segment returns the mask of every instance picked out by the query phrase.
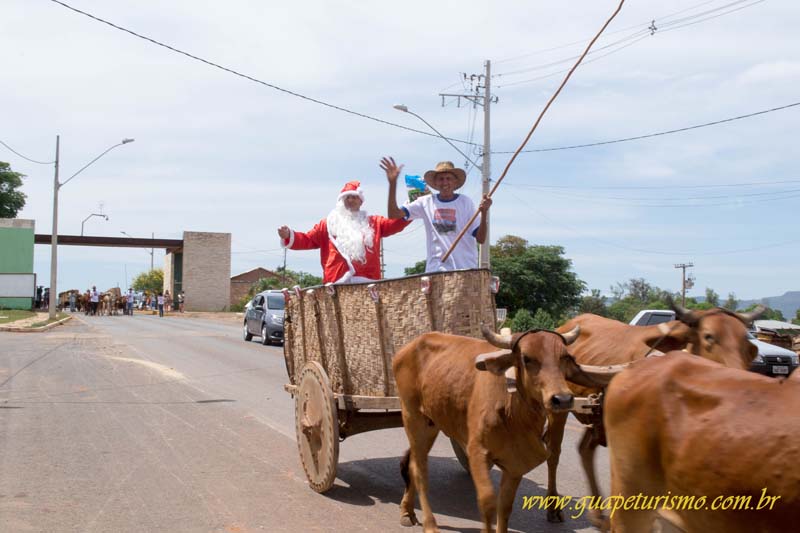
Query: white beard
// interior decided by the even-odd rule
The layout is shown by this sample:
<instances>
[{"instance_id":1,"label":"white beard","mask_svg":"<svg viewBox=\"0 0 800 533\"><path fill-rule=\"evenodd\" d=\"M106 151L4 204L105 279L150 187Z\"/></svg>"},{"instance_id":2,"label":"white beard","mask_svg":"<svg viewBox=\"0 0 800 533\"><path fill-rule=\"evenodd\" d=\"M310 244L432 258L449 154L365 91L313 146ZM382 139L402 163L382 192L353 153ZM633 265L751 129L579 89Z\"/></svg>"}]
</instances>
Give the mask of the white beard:
<instances>
[{"instance_id":1,"label":"white beard","mask_svg":"<svg viewBox=\"0 0 800 533\"><path fill-rule=\"evenodd\" d=\"M327 227L330 234L335 237L338 251L353 262L365 263L367 249L371 250L374 234L373 230L369 223L369 217L365 211L351 212L345 206L340 201L327 217Z\"/></svg>"}]
</instances>

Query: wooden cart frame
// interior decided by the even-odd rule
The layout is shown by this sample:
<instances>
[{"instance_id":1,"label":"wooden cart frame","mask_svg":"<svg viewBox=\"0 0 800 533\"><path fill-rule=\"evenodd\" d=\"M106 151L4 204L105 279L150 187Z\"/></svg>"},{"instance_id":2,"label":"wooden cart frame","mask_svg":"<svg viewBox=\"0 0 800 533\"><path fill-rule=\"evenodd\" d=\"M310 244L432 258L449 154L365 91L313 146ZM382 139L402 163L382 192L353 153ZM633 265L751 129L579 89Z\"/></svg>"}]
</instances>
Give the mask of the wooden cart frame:
<instances>
[{"instance_id":1,"label":"wooden cart frame","mask_svg":"<svg viewBox=\"0 0 800 533\"><path fill-rule=\"evenodd\" d=\"M295 399L296 432L299 455L310 485L317 492L326 492L335 481L340 441L358 433L402 426L400 403L391 367L391 358L400 347L425 332L435 331L481 338L481 324L495 328L496 314L494 296L499 288L499 280L486 269L477 269L426 274L366 284L328 285L303 289L298 287L283 290L286 300L284 357L290 382L284 387ZM454 443L454 450L462 465L467 466L466 456L458 445Z\"/></svg>"}]
</instances>

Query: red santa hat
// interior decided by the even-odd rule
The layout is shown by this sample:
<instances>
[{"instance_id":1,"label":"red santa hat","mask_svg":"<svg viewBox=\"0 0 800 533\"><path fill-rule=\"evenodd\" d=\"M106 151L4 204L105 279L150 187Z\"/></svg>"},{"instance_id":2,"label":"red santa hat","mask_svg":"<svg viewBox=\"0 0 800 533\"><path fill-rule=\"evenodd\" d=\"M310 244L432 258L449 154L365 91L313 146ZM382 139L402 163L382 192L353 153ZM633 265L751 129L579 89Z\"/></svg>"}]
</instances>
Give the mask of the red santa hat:
<instances>
[{"instance_id":1,"label":"red santa hat","mask_svg":"<svg viewBox=\"0 0 800 533\"><path fill-rule=\"evenodd\" d=\"M360 186L360 182L355 180L347 182L341 190L337 198L337 202L338 201L342 200L345 196L350 195L355 195L359 197L363 203L364 197L363 191Z\"/></svg>"}]
</instances>

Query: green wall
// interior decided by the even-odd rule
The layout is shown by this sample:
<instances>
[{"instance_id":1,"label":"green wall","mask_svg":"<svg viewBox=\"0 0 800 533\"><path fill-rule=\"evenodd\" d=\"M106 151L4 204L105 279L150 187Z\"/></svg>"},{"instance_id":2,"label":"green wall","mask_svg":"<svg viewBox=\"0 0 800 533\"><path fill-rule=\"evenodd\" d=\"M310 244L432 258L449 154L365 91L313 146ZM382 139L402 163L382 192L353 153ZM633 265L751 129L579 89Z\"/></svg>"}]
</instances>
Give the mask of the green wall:
<instances>
[{"instance_id":1,"label":"green wall","mask_svg":"<svg viewBox=\"0 0 800 533\"><path fill-rule=\"evenodd\" d=\"M33 273L34 257L34 232L33 221L26 221L14 219L0 219L0 273ZM12 309L32 309L33 294L30 298L0 298L0 307ZM25 223L29 223L30 227L19 227L20 224L29 225Z\"/></svg>"}]
</instances>

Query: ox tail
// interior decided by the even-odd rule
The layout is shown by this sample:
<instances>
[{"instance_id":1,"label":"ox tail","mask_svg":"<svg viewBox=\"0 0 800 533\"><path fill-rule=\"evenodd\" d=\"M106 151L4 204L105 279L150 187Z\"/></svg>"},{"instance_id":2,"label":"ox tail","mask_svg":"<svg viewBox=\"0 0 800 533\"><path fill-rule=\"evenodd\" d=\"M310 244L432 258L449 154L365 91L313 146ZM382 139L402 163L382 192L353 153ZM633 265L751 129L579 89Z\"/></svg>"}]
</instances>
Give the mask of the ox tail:
<instances>
[{"instance_id":1,"label":"ox tail","mask_svg":"<svg viewBox=\"0 0 800 533\"><path fill-rule=\"evenodd\" d=\"M408 490L410 482L409 470L410 456L410 447L405 453L400 463L400 472L405 484L406 490Z\"/></svg>"}]
</instances>

